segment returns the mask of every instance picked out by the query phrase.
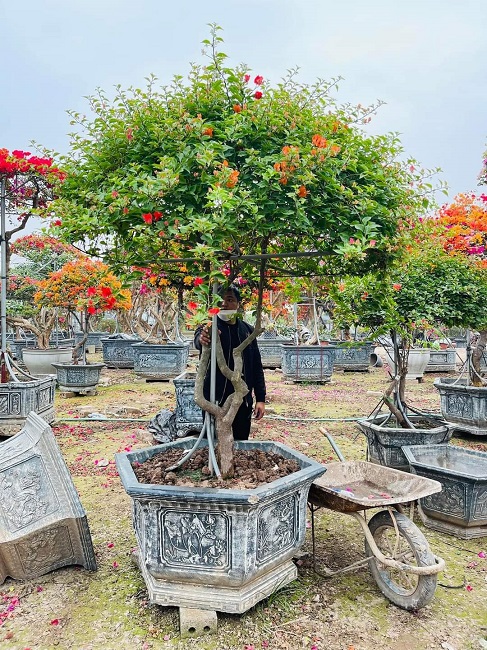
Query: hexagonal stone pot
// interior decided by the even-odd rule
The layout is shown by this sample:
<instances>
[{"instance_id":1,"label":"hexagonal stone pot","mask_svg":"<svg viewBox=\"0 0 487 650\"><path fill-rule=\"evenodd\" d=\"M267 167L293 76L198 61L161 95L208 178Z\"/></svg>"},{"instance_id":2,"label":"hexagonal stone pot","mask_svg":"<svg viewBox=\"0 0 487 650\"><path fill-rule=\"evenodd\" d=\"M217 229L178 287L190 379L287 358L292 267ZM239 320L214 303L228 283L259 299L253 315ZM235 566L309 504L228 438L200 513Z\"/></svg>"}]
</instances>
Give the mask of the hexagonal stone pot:
<instances>
[{"instance_id":1,"label":"hexagonal stone pot","mask_svg":"<svg viewBox=\"0 0 487 650\"><path fill-rule=\"evenodd\" d=\"M298 472L254 489L246 490L139 484L132 468L132 463L141 463L156 454L175 447L184 450L194 445L194 440L181 440L133 452L116 454L116 462L124 488L132 499L134 524L138 545L138 561L152 602L157 604L237 613L242 613L297 577L297 570L291 558L303 543L305 538L308 491L312 481L326 471L324 466L279 443L248 441L235 443L239 449L257 449L274 452L297 461L301 468Z\"/></svg>"},{"instance_id":2,"label":"hexagonal stone pot","mask_svg":"<svg viewBox=\"0 0 487 650\"><path fill-rule=\"evenodd\" d=\"M442 491L420 499L419 514L424 524L430 528L465 539L487 536L487 453L452 445L425 445L421 446L404 446L403 451L408 460L412 473L437 480L442 484Z\"/></svg>"},{"instance_id":3,"label":"hexagonal stone pot","mask_svg":"<svg viewBox=\"0 0 487 650\"><path fill-rule=\"evenodd\" d=\"M466 379L444 378L435 379L434 384L440 395L440 405L442 416L453 425L456 430L465 431L474 435L487 435L487 386L479 387L468 385Z\"/></svg>"},{"instance_id":4,"label":"hexagonal stone pot","mask_svg":"<svg viewBox=\"0 0 487 650\"><path fill-rule=\"evenodd\" d=\"M30 580L64 566L78 564L89 570L96 570L96 562L86 515L80 502L79 497L50 426L35 413L30 413L22 430L8 440L0 443L0 584L8 577L21 580Z\"/></svg>"},{"instance_id":5,"label":"hexagonal stone pot","mask_svg":"<svg viewBox=\"0 0 487 650\"><path fill-rule=\"evenodd\" d=\"M432 422L430 428L421 428L421 422L424 418L417 416L408 416L412 423L419 427L411 429L388 425L388 414L379 414L374 416L357 420L357 425L367 439L367 453L371 462L409 472L409 463L402 449L403 445L438 444L447 443L451 438L453 430L440 420L438 424Z\"/></svg>"},{"instance_id":6,"label":"hexagonal stone pot","mask_svg":"<svg viewBox=\"0 0 487 650\"><path fill-rule=\"evenodd\" d=\"M336 346L325 345L321 346L305 345L282 345L282 369L284 378L296 382L304 381L313 382L327 382L331 380L336 353Z\"/></svg>"},{"instance_id":7,"label":"hexagonal stone pot","mask_svg":"<svg viewBox=\"0 0 487 650\"><path fill-rule=\"evenodd\" d=\"M134 371L139 378L143 378L147 380L167 380L175 378L183 372L186 368L189 355L189 344L185 343L179 344L174 343L162 344L153 344L141 342L133 344L134 364Z\"/></svg>"},{"instance_id":8,"label":"hexagonal stone pot","mask_svg":"<svg viewBox=\"0 0 487 650\"><path fill-rule=\"evenodd\" d=\"M56 381L55 375L47 375L30 381L9 382L0 385L0 430L2 435L7 436L17 433L23 427L30 412L35 412L46 422L50 423L54 421L55 415L54 405Z\"/></svg>"},{"instance_id":9,"label":"hexagonal stone pot","mask_svg":"<svg viewBox=\"0 0 487 650\"><path fill-rule=\"evenodd\" d=\"M52 364L56 371L60 390L77 393L93 392L96 388L100 380L100 375L101 371L106 365L102 363L84 364L76 364L56 363Z\"/></svg>"}]
</instances>

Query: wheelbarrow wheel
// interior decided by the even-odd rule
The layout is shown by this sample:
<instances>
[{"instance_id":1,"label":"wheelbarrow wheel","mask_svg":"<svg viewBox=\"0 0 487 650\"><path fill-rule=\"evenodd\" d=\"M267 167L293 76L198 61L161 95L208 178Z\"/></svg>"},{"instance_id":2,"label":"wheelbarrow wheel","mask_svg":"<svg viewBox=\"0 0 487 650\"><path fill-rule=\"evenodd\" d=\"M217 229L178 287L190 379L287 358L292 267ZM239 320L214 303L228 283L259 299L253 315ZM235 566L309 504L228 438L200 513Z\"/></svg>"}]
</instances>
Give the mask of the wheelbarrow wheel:
<instances>
[{"instance_id":1,"label":"wheelbarrow wheel","mask_svg":"<svg viewBox=\"0 0 487 650\"><path fill-rule=\"evenodd\" d=\"M369 522L369 529L378 548L385 556L413 566L435 566L435 558L429 547L427 540L415 524L402 513L394 512L394 516L399 534L399 540L397 540L396 530L389 511L383 510L374 515ZM381 592L394 604L406 610L419 610L431 601L435 593L437 582L437 574L429 575L418 575L383 565L375 556L369 560L369 568ZM366 539L365 544L365 550L368 556L374 555Z\"/></svg>"}]
</instances>

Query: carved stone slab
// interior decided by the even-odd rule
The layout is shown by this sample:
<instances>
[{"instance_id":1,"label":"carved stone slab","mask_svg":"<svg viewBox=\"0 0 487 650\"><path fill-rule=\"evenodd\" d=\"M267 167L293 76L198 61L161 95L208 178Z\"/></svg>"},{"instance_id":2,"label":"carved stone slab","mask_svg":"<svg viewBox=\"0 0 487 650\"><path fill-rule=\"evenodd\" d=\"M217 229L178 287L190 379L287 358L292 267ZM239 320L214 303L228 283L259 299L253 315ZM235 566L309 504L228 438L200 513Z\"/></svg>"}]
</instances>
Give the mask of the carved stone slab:
<instances>
[{"instance_id":1,"label":"carved stone slab","mask_svg":"<svg viewBox=\"0 0 487 650\"><path fill-rule=\"evenodd\" d=\"M444 418L455 425L457 430L465 431L474 435L487 435L487 387L477 387L466 384L466 380L446 377L435 379L434 385L439 392L441 413Z\"/></svg>"},{"instance_id":2,"label":"carved stone slab","mask_svg":"<svg viewBox=\"0 0 487 650\"><path fill-rule=\"evenodd\" d=\"M282 345L282 369L284 378L297 382L301 381L320 382L326 382L330 381L333 371L334 362L336 357L336 346L290 345Z\"/></svg>"},{"instance_id":3,"label":"carved stone slab","mask_svg":"<svg viewBox=\"0 0 487 650\"><path fill-rule=\"evenodd\" d=\"M7 441L0 443L0 584L8 577L24 580L34 578L61 567L73 564L81 565L90 570L96 570L96 562L86 515L50 426L32 411L28 416L23 429Z\"/></svg>"},{"instance_id":4,"label":"carved stone slab","mask_svg":"<svg viewBox=\"0 0 487 650\"><path fill-rule=\"evenodd\" d=\"M138 545L138 560L152 602L167 606L190 607L236 613L242 613L297 576L292 557L303 543L305 538L308 491L312 481L326 471L324 466L279 443L248 441L237 443L238 448L269 450L297 460L302 469L292 475L252 490L238 490L139 484L132 469L132 463L141 462L169 448L190 449L195 440L181 440L135 452L116 454L116 462L124 488L133 500L133 519Z\"/></svg>"},{"instance_id":5,"label":"carved stone slab","mask_svg":"<svg viewBox=\"0 0 487 650\"><path fill-rule=\"evenodd\" d=\"M0 427L2 435L6 436L17 433L24 426L28 413L33 411L42 417L46 422L50 423L54 421L55 415L54 405L56 378L50 374L27 382L10 382L0 385Z\"/></svg>"},{"instance_id":6,"label":"carved stone slab","mask_svg":"<svg viewBox=\"0 0 487 650\"><path fill-rule=\"evenodd\" d=\"M411 467L411 471L418 475L434 479L442 483L442 491L420 499L420 514L425 525L436 530L465 539L487 536L487 453L451 445L425 445L423 446L404 446L403 450Z\"/></svg>"}]
</instances>

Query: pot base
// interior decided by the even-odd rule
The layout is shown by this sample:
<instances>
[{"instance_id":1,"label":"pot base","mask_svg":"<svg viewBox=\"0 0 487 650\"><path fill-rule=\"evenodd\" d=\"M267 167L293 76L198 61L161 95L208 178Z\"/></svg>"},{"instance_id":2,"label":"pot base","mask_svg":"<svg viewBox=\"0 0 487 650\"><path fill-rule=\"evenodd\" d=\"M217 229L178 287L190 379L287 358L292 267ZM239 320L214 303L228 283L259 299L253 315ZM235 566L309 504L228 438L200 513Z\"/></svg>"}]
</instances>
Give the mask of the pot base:
<instances>
[{"instance_id":1,"label":"pot base","mask_svg":"<svg viewBox=\"0 0 487 650\"><path fill-rule=\"evenodd\" d=\"M298 574L297 568L292 560L286 562L240 587L233 588L213 585L204 585L156 579L149 572L140 558L139 552L135 550L132 557L140 569L147 587L150 602L158 605L218 611L235 614L242 614L259 602L273 593L296 579Z\"/></svg>"},{"instance_id":2,"label":"pot base","mask_svg":"<svg viewBox=\"0 0 487 650\"><path fill-rule=\"evenodd\" d=\"M425 511L422 506L420 499L418 506L418 511L421 521L427 528L462 539L472 539L487 536L487 525L467 526L459 524L457 525L450 521L438 519L436 514L432 511L432 516L429 515L429 510Z\"/></svg>"}]
</instances>

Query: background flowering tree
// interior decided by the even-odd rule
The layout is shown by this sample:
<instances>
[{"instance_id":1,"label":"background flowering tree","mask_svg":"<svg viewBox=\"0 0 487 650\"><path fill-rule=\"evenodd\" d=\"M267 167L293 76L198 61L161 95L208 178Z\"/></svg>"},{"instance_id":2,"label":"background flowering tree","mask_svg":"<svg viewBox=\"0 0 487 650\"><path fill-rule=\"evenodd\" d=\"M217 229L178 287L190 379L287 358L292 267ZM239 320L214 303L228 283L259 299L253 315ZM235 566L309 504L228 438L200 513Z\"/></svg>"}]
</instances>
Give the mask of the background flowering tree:
<instances>
[{"instance_id":1,"label":"background flowering tree","mask_svg":"<svg viewBox=\"0 0 487 650\"><path fill-rule=\"evenodd\" d=\"M84 336L82 340L76 345L73 351L73 359L77 364L79 348L83 350L82 363L86 363L84 343L87 341L89 321L91 317L106 311L130 309L131 304L130 291L123 288L121 281L110 271L108 266L99 261L94 261L86 257L67 262L60 270L51 273L46 279L39 282L37 291L34 297L36 304L40 306L62 308L71 313L81 312Z\"/></svg>"},{"instance_id":2,"label":"background flowering tree","mask_svg":"<svg viewBox=\"0 0 487 650\"><path fill-rule=\"evenodd\" d=\"M442 207L438 213L435 221L443 247L452 256L463 256L467 258L487 275L487 194L482 194L478 196L472 193L457 195L452 203ZM479 337L471 356L470 378L473 385L480 386L482 382L480 375L480 363L487 346L487 333L486 320L482 318L480 306L476 300L476 293L465 297L468 304L479 308L478 316L473 313L470 322L465 323L467 327L479 331Z\"/></svg>"},{"instance_id":3,"label":"background flowering tree","mask_svg":"<svg viewBox=\"0 0 487 650\"><path fill-rule=\"evenodd\" d=\"M80 258L84 255L68 244L63 243L56 239L45 235L32 234L15 240L10 247L11 253L23 259L8 276L7 306L7 323L16 329L20 329L31 332L36 336L38 349L48 349L51 335L58 321L59 315L56 309L43 306L37 306L33 299L38 287L39 281L46 278L50 273L62 267L67 261Z\"/></svg>"},{"instance_id":4,"label":"background flowering tree","mask_svg":"<svg viewBox=\"0 0 487 650\"><path fill-rule=\"evenodd\" d=\"M65 239L103 257L116 269L152 265L170 272L176 241L206 318L212 287L238 276L255 281L259 288L255 332L235 352L235 372L231 373L236 391L221 408L205 401L199 389L210 351L203 352L196 392L200 405L216 417L220 460L225 474L232 474L232 447L231 423L245 392L239 370L242 350L260 331L260 311L269 268L278 273L363 271L368 268L384 268L397 253L395 241L398 222L425 208L432 187L413 161L401 162L402 149L396 135L368 136L363 128L378 107L339 106L333 97L336 81L302 85L293 72L273 88L260 74L251 73L245 64L231 67L220 47L219 27L213 25L210 39L205 42L206 62L193 65L186 80L176 75L171 84L156 91L154 77L150 77L146 90L118 91L112 102L102 90L89 99L93 117L70 113L78 132L72 136L70 154L62 160L69 174L55 207L59 231Z\"/></svg>"}]
</instances>

